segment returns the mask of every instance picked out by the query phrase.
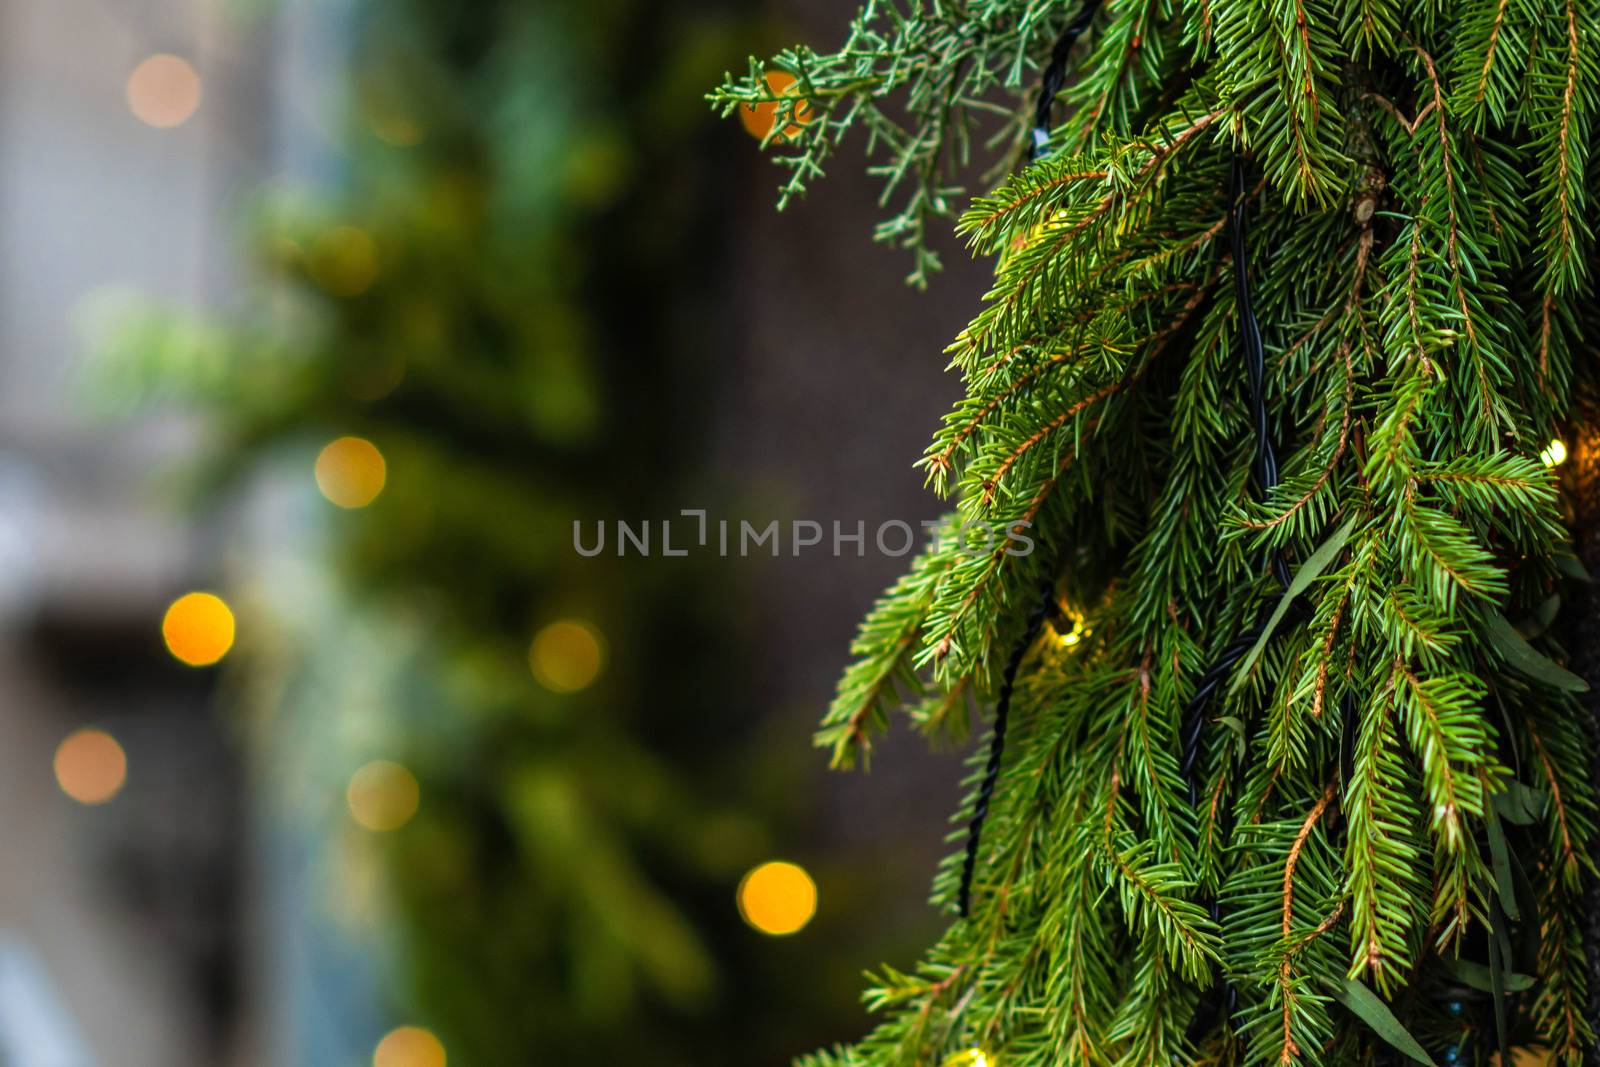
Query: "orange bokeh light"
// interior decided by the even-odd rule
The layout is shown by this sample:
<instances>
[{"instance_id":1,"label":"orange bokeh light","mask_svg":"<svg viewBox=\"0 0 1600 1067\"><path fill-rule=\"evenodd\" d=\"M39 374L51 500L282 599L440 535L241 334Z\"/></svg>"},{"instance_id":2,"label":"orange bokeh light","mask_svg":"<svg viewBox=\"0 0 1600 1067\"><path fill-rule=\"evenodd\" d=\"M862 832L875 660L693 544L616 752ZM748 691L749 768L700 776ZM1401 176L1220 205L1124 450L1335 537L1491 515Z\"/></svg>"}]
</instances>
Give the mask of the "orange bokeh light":
<instances>
[{"instance_id":1,"label":"orange bokeh light","mask_svg":"<svg viewBox=\"0 0 1600 1067\"><path fill-rule=\"evenodd\" d=\"M126 781L127 765L124 749L112 736L101 730L84 727L67 736L56 749L53 766L56 779L63 792L76 801L88 805L104 804L118 794Z\"/></svg>"},{"instance_id":2,"label":"orange bokeh light","mask_svg":"<svg viewBox=\"0 0 1600 1067\"><path fill-rule=\"evenodd\" d=\"M227 604L212 593L192 592L180 597L169 606L162 622L163 637L169 650L177 659L191 666L204 666L216 663L229 651L235 639L235 619Z\"/></svg>"},{"instance_id":3,"label":"orange bokeh light","mask_svg":"<svg viewBox=\"0 0 1600 1067\"><path fill-rule=\"evenodd\" d=\"M192 65L178 56L167 54L155 54L142 61L130 74L125 86L125 96L131 112L139 119L152 127L169 128L181 125L195 113L201 100L201 80Z\"/></svg>"},{"instance_id":4,"label":"orange bokeh light","mask_svg":"<svg viewBox=\"0 0 1600 1067\"><path fill-rule=\"evenodd\" d=\"M442 1044L434 1034L422 1027L404 1026L391 1031L378 1043L373 1056L373 1067L446 1067L446 1053Z\"/></svg>"},{"instance_id":5,"label":"orange bokeh light","mask_svg":"<svg viewBox=\"0 0 1600 1067\"><path fill-rule=\"evenodd\" d=\"M746 130L757 139L765 139L771 131L777 119L778 103L773 101L745 105L738 107L739 116ZM770 71L765 74L766 84L773 93L779 95L789 95L798 83L795 77L783 71ZM792 115L794 120L785 127L783 135L791 138L799 134L803 125L808 125L814 118L810 104L802 101L795 106Z\"/></svg>"},{"instance_id":6,"label":"orange bokeh light","mask_svg":"<svg viewBox=\"0 0 1600 1067\"><path fill-rule=\"evenodd\" d=\"M736 896L740 913L747 923L762 932L773 935L785 935L795 933L807 925L816 912L818 897L816 885L810 875L798 865L782 861L769 861L751 869L741 881Z\"/></svg>"}]
</instances>

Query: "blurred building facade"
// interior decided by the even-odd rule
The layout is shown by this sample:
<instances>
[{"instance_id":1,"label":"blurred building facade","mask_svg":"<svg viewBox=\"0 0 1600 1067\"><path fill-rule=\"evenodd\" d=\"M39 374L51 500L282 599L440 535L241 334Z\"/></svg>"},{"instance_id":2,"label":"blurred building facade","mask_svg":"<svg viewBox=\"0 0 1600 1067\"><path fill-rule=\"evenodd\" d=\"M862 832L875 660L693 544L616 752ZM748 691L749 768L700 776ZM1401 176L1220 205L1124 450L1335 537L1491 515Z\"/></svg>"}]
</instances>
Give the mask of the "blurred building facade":
<instances>
[{"instance_id":1,"label":"blurred building facade","mask_svg":"<svg viewBox=\"0 0 1600 1067\"><path fill-rule=\"evenodd\" d=\"M96 425L81 403L81 358L95 303L115 287L135 286L192 307L225 300L239 273L230 245L234 190L268 169L274 131L260 105L277 73L272 21L236 18L209 1L147 3L13 2L0 6L0 354L0 694L0 935L14 980L0 982L0 1059L17 1065L167 1067L230 1062L240 1001L238 962L247 936L241 891L248 850L240 759L228 733L211 713L215 677L182 669L166 656L154 621L175 594L213 579L223 532L215 523L187 523L157 473L198 442L193 427L171 415L113 427ZM130 773L117 802L92 808L73 803L56 785L51 759L63 737L85 725L106 730L126 751ZM154 52L189 55L202 76L204 106L183 127L158 131L131 116L126 94L130 72ZM58 1010L17 1007L47 998Z\"/></svg>"}]
</instances>

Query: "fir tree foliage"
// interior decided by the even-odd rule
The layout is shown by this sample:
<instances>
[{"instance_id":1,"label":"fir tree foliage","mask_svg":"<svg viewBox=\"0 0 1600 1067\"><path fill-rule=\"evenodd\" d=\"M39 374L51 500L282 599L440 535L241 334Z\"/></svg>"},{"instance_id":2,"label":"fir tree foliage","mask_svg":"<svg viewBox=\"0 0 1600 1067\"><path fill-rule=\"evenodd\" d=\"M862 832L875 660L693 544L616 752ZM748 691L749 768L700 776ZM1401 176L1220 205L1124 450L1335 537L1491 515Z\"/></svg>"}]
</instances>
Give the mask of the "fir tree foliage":
<instances>
[{"instance_id":1,"label":"fir tree foliage","mask_svg":"<svg viewBox=\"0 0 1600 1067\"><path fill-rule=\"evenodd\" d=\"M1580 919L1596 822L1586 727L1560 640L1570 552L1557 478L1538 458L1586 380L1595 207L1589 136L1600 91L1596 3L1575 0L1121 0L1103 6L1073 52L1048 151L968 202L956 228L995 268L993 288L947 352L967 391L936 431L920 467L959 519L1030 525L1039 549L1027 557L934 544L872 610L818 740L850 765L901 707L930 734L961 736L969 702L987 708L1040 580L1055 580L1063 613L1027 653L973 888L973 905L913 971L878 971L866 999L883 1020L861 1043L805 1058L805 1067L992 1062L1018 1067L1199 1063L1368 1064L1407 1046L1439 1062L1486 1062L1505 1039L1577 1067L1593 1042ZM1083 1L868 2L837 53L792 48L711 94L724 109L781 97L772 150L791 170L784 198L803 191L855 126L898 202L879 235L917 248L917 278L935 264L922 245L934 218L953 213L977 136L1002 168L1018 164L1039 68ZM1265 563L1279 557L1307 588L1207 706L1194 797L1180 770L1180 720L1202 672L1283 595ZM1267 347L1266 394L1283 477L1259 496L1233 275L1244 268ZM1229 166L1247 167L1248 264L1235 263L1228 247ZM1215 1026L1190 1034L1200 1003L1225 987L1233 1003ZM959 855L935 878L934 903L955 910ZM795 75L794 89L774 95L762 76L772 66Z\"/></svg>"}]
</instances>

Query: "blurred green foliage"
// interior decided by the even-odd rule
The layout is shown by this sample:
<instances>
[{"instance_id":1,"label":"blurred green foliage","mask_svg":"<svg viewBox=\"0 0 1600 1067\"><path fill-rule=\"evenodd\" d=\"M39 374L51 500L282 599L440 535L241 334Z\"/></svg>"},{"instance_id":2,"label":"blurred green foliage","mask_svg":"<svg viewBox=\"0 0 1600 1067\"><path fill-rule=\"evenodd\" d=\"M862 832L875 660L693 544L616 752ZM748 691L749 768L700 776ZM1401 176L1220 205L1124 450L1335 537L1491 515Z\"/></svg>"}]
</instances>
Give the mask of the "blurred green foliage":
<instances>
[{"instance_id":1,"label":"blurred green foliage","mask_svg":"<svg viewBox=\"0 0 1600 1067\"><path fill-rule=\"evenodd\" d=\"M251 601L280 617L278 628L242 626L246 691L263 762L292 810L328 840L328 869L355 916L389 908L402 929L392 992L402 1017L437 1029L455 1067L510 1067L559 1062L682 1064L770 1062L827 1034L738 970L756 936L737 928L731 896L740 871L767 856L786 799L769 787L754 801L751 769L763 759L741 715L753 702L734 623L735 589L696 561L576 556L572 520L661 518L716 501L696 480L714 351L731 325L718 268L730 228L728 142L709 127L698 88L734 53L725 12L628 0L375 1L359 4L339 189L269 195L250 226L266 278L226 322L132 306L113 307L96 387L118 403L175 402L207 415L212 446L195 483L206 502L246 476L285 462L308 497L313 454L346 433L371 439L387 458L388 485L371 506L349 513L312 501L343 580L335 592L306 560L256 566ZM423 805L412 823L381 839L354 828L342 808L342 783L363 759L400 758L420 779ZM567 617L588 620L605 636L606 665L596 684L574 694L549 693L528 671L528 641L544 624ZM362 864L381 864L382 902L363 890ZM791 953L783 964L785 984L810 984Z\"/></svg>"}]
</instances>

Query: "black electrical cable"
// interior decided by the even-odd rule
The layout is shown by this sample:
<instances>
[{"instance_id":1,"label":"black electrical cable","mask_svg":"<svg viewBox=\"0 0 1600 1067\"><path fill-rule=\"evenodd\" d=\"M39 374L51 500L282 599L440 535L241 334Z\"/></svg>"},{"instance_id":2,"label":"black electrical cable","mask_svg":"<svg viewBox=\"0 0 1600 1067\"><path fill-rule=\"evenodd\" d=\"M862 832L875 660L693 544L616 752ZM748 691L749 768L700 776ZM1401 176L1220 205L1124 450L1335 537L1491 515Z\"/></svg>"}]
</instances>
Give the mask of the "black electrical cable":
<instances>
[{"instance_id":1,"label":"black electrical cable","mask_svg":"<svg viewBox=\"0 0 1600 1067\"><path fill-rule=\"evenodd\" d=\"M1055 605L1055 584L1053 575L1048 568L1040 582L1038 602L1028 617L1023 633L1013 647L1006 665L998 695L987 763L978 791L969 823L959 891L959 915L964 918L970 914L971 889L983 827L998 778L1001 765L1010 706L1016 679L1021 663Z\"/></svg>"},{"instance_id":2,"label":"black electrical cable","mask_svg":"<svg viewBox=\"0 0 1600 1067\"><path fill-rule=\"evenodd\" d=\"M1241 157L1235 153L1231 165L1229 226L1231 255L1234 263L1234 286L1237 311L1240 322L1240 338L1250 393L1250 404L1255 443L1254 469L1260 494L1264 496L1279 484L1280 475L1265 396L1265 353L1258 322L1254 312L1249 283L1246 206L1245 167ZM1274 553L1272 559L1273 572L1280 585L1287 588L1291 580L1287 565L1281 553Z\"/></svg>"},{"instance_id":3,"label":"black electrical cable","mask_svg":"<svg viewBox=\"0 0 1600 1067\"><path fill-rule=\"evenodd\" d=\"M1236 153L1231 166L1229 224L1240 341L1246 371L1255 444L1254 471L1259 493L1264 496L1279 484L1280 476L1265 397L1265 354L1249 288L1244 163ZM1205 724L1205 712L1218 688L1246 653L1260 640L1272 604L1267 604L1255 626L1231 642L1201 677L1184 712L1180 771L1187 782L1191 806L1199 805L1198 765ZM1217 968L1212 986L1202 993L1185 1036L1192 1043L1204 1036L1223 1014L1232 1015L1238 994ZM1348 692L1341 701L1341 738L1339 764L1341 781L1348 782L1354 764L1355 704ZM1285 555L1275 551L1270 564L1275 579L1287 591L1292 581ZM1311 616L1311 607L1303 597L1296 597L1290 606L1290 621L1303 621ZM1221 923L1221 905L1213 900L1208 908L1214 921Z\"/></svg>"},{"instance_id":4,"label":"black electrical cable","mask_svg":"<svg viewBox=\"0 0 1600 1067\"><path fill-rule=\"evenodd\" d=\"M1240 342L1249 390L1249 399L1255 446L1253 467L1259 495L1264 496L1277 486L1280 477L1265 396L1265 353L1249 285L1245 174L1243 159L1235 152L1230 169L1228 219ZM1182 722L1180 771L1187 782L1191 806L1199 806L1198 766L1205 729L1205 713L1218 689L1243 657L1259 641L1267 622L1266 610L1253 628L1233 639L1202 676L1184 710ZM1192 1044L1208 1033L1219 1017L1234 1013L1238 995L1219 967L1214 969L1213 984L1201 993L1185 1037ZM1292 581L1287 562L1280 551L1271 556L1271 569L1278 582L1286 591ZM1221 904L1213 899L1208 906L1212 921L1221 924ZM1310 614L1307 605L1298 597L1292 607L1298 617Z\"/></svg>"},{"instance_id":5,"label":"black electrical cable","mask_svg":"<svg viewBox=\"0 0 1600 1067\"><path fill-rule=\"evenodd\" d=\"M1240 323L1240 340L1249 387L1249 396L1255 443L1254 470L1262 496L1278 485L1279 473L1265 399L1265 354L1249 288L1246 221L1244 163L1236 153L1231 166L1229 222L1231 251L1234 263L1235 297ZM1265 617L1257 625L1231 642L1201 677L1183 713L1181 772L1188 783L1191 805L1198 802L1198 763L1205 722L1204 713L1217 689L1259 638L1266 623ZM1272 554L1273 575L1286 590L1291 582L1287 564L1281 553Z\"/></svg>"},{"instance_id":6,"label":"black electrical cable","mask_svg":"<svg viewBox=\"0 0 1600 1067\"><path fill-rule=\"evenodd\" d=\"M1039 599L1008 659L998 694L987 761L969 822L958 895L959 915L964 918L970 914L971 890L983 828L998 779L1015 680L1023 659L1037 637L1045 619L1056 612L1053 570L1047 566L1041 579ZM1052 47L1051 58L1041 78L1040 90L1035 102L1035 120L1028 151L1028 162L1036 160L1048 146L1053 106L1065 80L1067 63L1073 46L1090 24L1101 0L1087 0L1076 17L1065 26Z\"/></svg>"},{"instance_id":7,"label":"black electrical cable","mask_svg":"<svg viewBox=\"0 0 1600 1067\"><path fill-rule=\"evenodd\" d=\"M1065 26L1052 48L1051 58L1041 78L1041 86L1035 103L1035 118L1028 149L1028 161L1033 162L1048 148L1052 124L1052 111L1054 103L1065 81L1066 68L1072 47L1089 26L1102 0L1087 0L1076 17Z\"/></svg>"},{"instance_id":8,"label":"black electrical cable","mask_svg":"<svg viewBox=\"0 0 1600 1067\"><path fill-rule=\"evenodd\" d=\"M1191 807L1199 801L1197 765L1200 752L1200 743L1205 723L1204 712L1216 690L1227 678L1237 664L1259 639L1266 622L1264 618L1260 623L1231 642L1199 679L1195 692L1185 707L1183 728L1181 736L1182 750L1180 773L1188 782Z\"/></svg>"}]
</instances>

